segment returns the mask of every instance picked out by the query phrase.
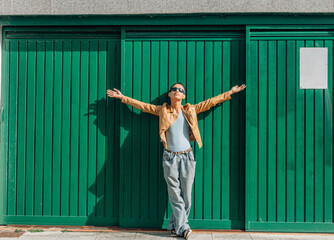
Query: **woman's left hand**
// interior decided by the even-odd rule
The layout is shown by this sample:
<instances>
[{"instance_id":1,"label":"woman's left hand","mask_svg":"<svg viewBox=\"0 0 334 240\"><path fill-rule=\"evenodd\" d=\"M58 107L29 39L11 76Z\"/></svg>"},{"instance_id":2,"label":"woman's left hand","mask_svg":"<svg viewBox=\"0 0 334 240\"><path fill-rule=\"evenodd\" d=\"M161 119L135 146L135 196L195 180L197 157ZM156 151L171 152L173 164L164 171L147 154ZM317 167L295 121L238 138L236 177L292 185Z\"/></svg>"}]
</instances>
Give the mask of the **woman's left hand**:
<instances>
[{"instance_id":1,"label":"woman's left hand","mask_svg":"<svg viewBox=\"0 0 334 240\"><path fill-rule=\"evenodd\" d=\"M235 86L231 88L230 93L230 95L241 91L245 89L246 87L245 83L244 85L243 83L239 88L238 85Z\"/></svg>"}]
</instances>

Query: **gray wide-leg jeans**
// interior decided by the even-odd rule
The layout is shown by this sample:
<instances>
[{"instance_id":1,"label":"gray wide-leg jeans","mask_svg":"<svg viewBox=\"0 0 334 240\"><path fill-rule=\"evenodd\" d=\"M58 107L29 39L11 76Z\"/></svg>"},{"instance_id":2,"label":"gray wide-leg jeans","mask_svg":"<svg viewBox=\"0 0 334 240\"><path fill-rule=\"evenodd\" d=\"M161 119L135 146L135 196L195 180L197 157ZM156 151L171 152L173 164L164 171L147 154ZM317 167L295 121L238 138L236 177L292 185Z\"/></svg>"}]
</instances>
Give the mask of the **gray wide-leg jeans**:
<instances>
[{"instance_id":1,"label":"gray wide-leg jeans","mask_svg":"<svg viewBox=\"0 0 334 240\"><path fill-rule=\"evenodd\" d=\"M170 217L168 228L168 230L174 229L178 235L182 235L185 230L190 228L188 224L188 218L191 206L191 195L193 182L194 180L196 163L193 152L192 150L186 153L179 154L168 152L164 150L163 155L163 163L164 177L166 181L167 185L169 199L173 212Z\"/></svg>"}]
</instances>

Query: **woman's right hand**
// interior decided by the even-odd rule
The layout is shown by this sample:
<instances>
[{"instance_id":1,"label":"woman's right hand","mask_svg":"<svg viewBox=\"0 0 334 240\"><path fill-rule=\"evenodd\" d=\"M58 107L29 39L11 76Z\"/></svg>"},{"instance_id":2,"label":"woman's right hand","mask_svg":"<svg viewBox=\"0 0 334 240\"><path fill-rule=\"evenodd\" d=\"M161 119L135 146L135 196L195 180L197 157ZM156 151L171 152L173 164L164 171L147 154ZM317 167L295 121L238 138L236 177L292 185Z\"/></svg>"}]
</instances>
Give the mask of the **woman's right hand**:
<instances>
[{"instance_id":1,"label":"woman's right hand","mask_svg":"<svg viewBox=\"0 0 334 240\"><path fill-rule=\"evenodd\" d=\"M115 88L114 89L115 91L108 89L107 91L107 95L110 97L121 99L123 98L123 96L121 92Z\"/></svg>"}]
</instances>

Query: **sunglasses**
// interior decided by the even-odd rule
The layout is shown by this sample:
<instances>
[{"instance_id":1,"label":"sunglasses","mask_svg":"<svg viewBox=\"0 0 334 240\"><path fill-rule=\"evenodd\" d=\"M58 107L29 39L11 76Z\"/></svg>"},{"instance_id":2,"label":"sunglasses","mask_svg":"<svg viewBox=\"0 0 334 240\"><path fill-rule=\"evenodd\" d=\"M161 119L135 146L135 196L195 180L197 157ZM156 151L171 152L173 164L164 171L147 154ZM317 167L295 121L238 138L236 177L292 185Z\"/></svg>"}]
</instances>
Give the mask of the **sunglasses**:
<instances>
[{"instance_id":1,"label":"sunglasses","mask_svg":"<svg viewBox=\"0 0 334 240\"><path fill-rule=\"evenodd\" d=\"M169 90L171 91L175 91L180 90L178 91L182 93L185 94L185 90L181 88L173 87Z\"/></svg>"}]
</instances>

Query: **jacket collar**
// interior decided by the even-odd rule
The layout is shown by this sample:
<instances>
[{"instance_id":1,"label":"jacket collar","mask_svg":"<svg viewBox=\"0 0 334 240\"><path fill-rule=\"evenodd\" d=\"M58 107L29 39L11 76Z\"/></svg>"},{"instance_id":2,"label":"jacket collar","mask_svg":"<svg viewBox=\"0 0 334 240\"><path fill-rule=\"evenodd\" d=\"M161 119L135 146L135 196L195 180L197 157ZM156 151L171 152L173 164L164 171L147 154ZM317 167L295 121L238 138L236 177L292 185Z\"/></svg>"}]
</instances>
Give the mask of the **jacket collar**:
<instances>
[{"instance_id":1,"label":"jacket collar","mask_svg":"<svg viewBox=\"0 0 334 240\"><path fill-rule=\"evenodd\" d=\"M173 107L172 109L171 105L168 104L167 107L167 112L169 113L173 113ZM181 108L182 110L182 106L181 104Z\"/></svg>"},{"instance_id":2,"label":"jacket collar","mask_svg":"<svg viewBox=\"0 0 334 240\"><path fill-rule=\"evenodd\" d=\"M186 105L181 105L181 110L184 111L188 108L189 104L189 103L184 104ZM173 113L173 109L172 109L171 105L166 104L167 106L167 112L172 113Z\"/></svg>"}]
</instances>

